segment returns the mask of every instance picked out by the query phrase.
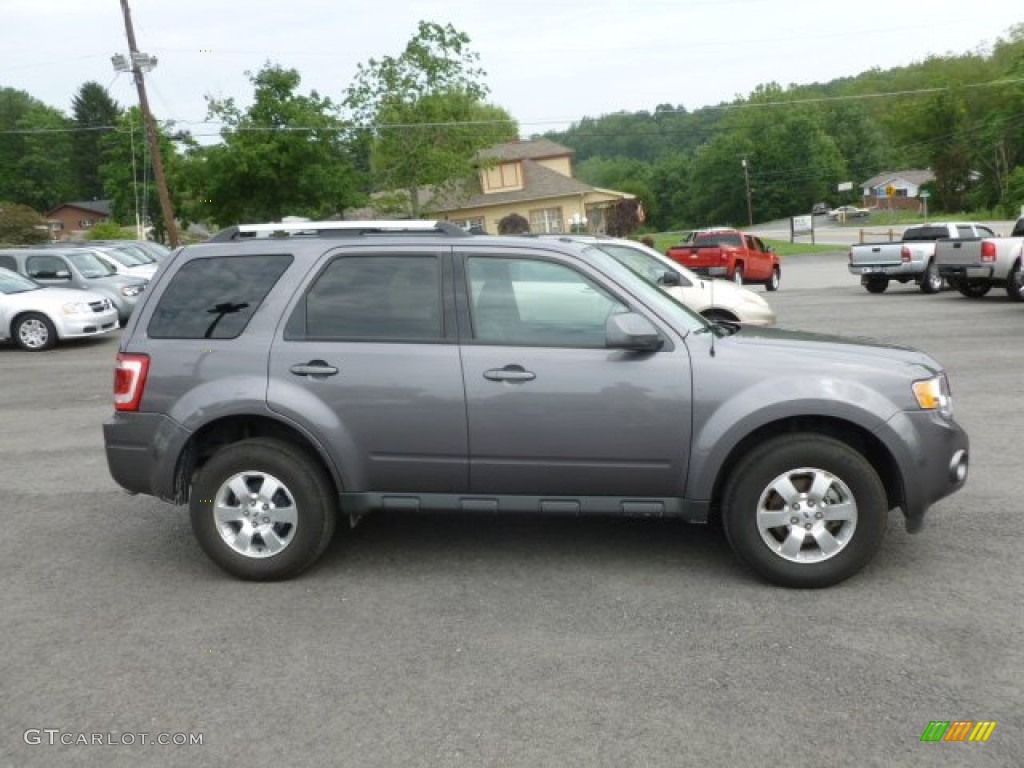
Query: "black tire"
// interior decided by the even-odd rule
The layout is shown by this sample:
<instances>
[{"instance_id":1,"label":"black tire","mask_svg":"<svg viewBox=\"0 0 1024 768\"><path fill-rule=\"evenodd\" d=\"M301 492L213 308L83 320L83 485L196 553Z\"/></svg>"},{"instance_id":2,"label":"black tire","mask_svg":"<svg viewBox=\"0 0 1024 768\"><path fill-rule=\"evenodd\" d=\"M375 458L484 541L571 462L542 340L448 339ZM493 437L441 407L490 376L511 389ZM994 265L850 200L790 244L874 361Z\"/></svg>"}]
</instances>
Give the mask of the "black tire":
<instances>
[{"instance_id":1,"label":"black tire","mask_svg":"<svg viewBox=\"0 0 1024 768\"><path fill-rule=\"evenodd\" d=\"M705 319L712 323L723 321L726 322L739 322L737 318L729 312L716 308L712 308L704 311L701 314Z\"/></svg>"},{"instance_id":2,"label":"black tire","mask_svg":"<svg viewBox=\"0 0 1024 768\"><path fill-rule=\"evenodd\" d=\"M942 288L944 280L939 273L938 268L934 261L929 261L925 271L920 282L920 289L922 293L929 294L935 294L940 292Z\"/></svg>"},{"instance_id":3,"label":"black tire","mask_svg":"<svg viewBox=\"0 0 1024 768\"><path fill-rule=\"evenodd\" d=\"M24 350L34 352L44 351L52 348L57 344L58 338L56 330L53 324L47 316L41 313L31 312L19 316L12 325L12 336L17 345Z\"/></svg>"},{"instance_id":4,"label":"black tire","mask_svg":"<svg viewBox=\"0 0 1024 768\"><path fill-rule=\"evenodd\" d=\"M781 278L780 267L773 267L772 275L765 283L765 287L767 291L772 292L777 291L779 287Z\"/></svg>"},{"instance_id":5,"label":"black tire","mask_svg":"<svg viewBox=\"0 0 1024 768\"><path fill-rule=\"evenodd\" d=\"M742 264L739 263L735 265L732 279L735 284L739 286L744 286L744 269Z\"/></svg>"},{"instance_id":6,"label":"black tire","mask_svg":"<svg viewBox=\"0 0 1024 768\"><path fill-rule=\"evenodd\" d=\"M762 443L741 459L731 474L722 500L722 522L728 542L740 559L769 582L793 588L821 588L834 585L857 573L876 554L884 537L888 504L883 485L872 465L856 450L833 438L812 434L788 434ZM775 488L793 488L788 502Z\"/></svg>"},{"instance_id":7,"label":"black tire","mask_svg":"<svg viewBox=\"0 0 1024 768\"><path fill-rule=\"evenodd\" d=\"M889 278L884 276L880 277L872 277L867 279L864 284L865 287L868 292L874 294L880 294L885 292L889 283Z\"/></svg>"},{"instance_id":8,"label":"black tire","mask_svg":"<svg viewBox=\"0 0 1024 768\"><path fill-rule=\"evenodd\" d=\"M285 579L298 575L318 559L331 541L337 517L337 497L332 483L319 462L301 449L283 441L266 438L252 438L225 446L201 467L191 490L190 513L193 532L203 550L222 569L239 578L264 581ZM234 489L240 486L250 494L248 505L244 503ZM256 527L248 520L253 509L256 514ZM217 522L216 508L222 509L221 524Z\"/></svg>"},{"instance_id":9,"label":"black tire","mask_svg":"<svg viewBox=\"0 0 1024 768\"><path fill-rule=\"evenodd\" d=\"M983 297L989 292L992 286L990 282L975 282L959 281L955 286L960 293L965 297L974 299Z\"/></svg>"},{"instance_id":10,"label":"black tire","mask_svg":"<svg viewBox=\"0 0 1024 768\"><path fill-rule=\"evenodd\" d=\"M1009 298L1014 301L1020 302L1024 301L1024 271L1020 260L1018 260L1011 269L1007 279L1006 287L1006 291Z\"/></svg>"}]
</instances>

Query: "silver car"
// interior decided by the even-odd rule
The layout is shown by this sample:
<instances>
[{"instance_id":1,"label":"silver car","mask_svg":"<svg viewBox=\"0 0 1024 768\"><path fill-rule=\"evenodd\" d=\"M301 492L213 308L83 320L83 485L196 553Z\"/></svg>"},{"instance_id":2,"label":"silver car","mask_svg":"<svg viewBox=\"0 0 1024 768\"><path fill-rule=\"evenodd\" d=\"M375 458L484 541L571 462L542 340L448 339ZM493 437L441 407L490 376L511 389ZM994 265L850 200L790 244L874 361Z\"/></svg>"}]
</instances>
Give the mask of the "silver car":
<instances>
[{"instance_id":1,"label":"silver car","mask_svg":"<svg viewBox=\"0 0 1024 768\"><path fill-rule=\"evenodd\" d=\"M653 249L632 240L588 235L561 235L557 237L589 243L608 253L640 276L657 284L664 290L689 308L711 321L727 321L759 326L770 326L776 323L776 313L761 295L732 281L702 277Z\"/></svg>"},{"instance_id":2,"label":"silver car","mask_svg":"<svg viewBox=\"0 0 1024 768\"><path fill-rule=\"evenodd\" d=\"M118 313L112 303L101 295L85 291L45 287L11 270L0 268L0 340L12 340L26 351L42 351L51 348L61 341L110 333L118 329Z\"/></svg>"}]
</instances>

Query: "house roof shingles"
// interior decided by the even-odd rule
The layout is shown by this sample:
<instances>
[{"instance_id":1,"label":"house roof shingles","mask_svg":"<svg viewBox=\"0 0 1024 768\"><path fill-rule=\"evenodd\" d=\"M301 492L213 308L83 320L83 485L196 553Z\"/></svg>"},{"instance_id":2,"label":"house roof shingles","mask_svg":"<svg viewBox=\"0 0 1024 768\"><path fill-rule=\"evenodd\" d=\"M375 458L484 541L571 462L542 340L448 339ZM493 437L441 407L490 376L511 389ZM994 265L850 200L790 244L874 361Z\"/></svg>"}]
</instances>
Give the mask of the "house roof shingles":
<instances>
[{"instance_id":1,"label":"house roof shingles","mask_svg":"<svg viewBox=\"0 0 1024 768\"><path fill-rule=\"evenodd\" d=\"M481 159L495 160L499 161L534 160L574 155L574 150L545 138L524 141L517 141L500 144L481 150L478 154Z\"/></svg>"},{"instance_id":2,"label":"house roof shingles","mask_svg":"<svg viewBox=\"0 0 1024 768\"><path fill-rule=\"evenodd\" d=\"M60 205L47 214L52 215L63 208L71 207L99 214L108 217L112 215L112 200L94 200L90 201L83 201L67 202Z\"/></svg>"},{"instance_id":3,"label":"house roof shingles","mask_svg":"<svg viewBox=\"0 0 1024 768\"><path fill-rule=\"evenodd\" d=\"M892 171L883 171L865 182L860 186L870 188L875 188L894 180L902 180L914 185L919 186L934 180L934 174L929 170L914 170Z\"/></svg>"},{"instance_id":4,"label":"house roof shingles","mask_svg":"<svg viewBox=\"0 0 1024 768\"><path fill-rule=\"evenodd\" d=\"M493 206L524 201L565 196L597 191L595 187L547 168L529 159L522 159L524 179L523 189L483 194L477 179L463 189L461 195L457 192L436 198L429 203L430 208L441 211Z\"/></svg>"}]
</instances>

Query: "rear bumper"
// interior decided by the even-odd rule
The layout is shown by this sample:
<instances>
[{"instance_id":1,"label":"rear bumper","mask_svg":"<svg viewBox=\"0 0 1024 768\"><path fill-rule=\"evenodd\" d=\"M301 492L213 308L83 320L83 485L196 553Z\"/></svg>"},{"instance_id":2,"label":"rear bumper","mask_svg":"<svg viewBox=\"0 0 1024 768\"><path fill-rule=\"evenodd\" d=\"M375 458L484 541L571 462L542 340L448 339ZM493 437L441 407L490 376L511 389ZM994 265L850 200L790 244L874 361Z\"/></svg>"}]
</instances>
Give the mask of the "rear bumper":
<instances>
[{"instance_id":1,"label":"rear bumper","mask_svg":"<svg viewBox=\"0 0 1024 768\"><path fill-rule=\"evenodd\" d=\"M939 273L942 277L953 281L958 280L992 280L993 268L989 266L959 265L944 265L940 264L938 267Z\"/></svg>"},{"instance_id":2,"label":"rear bumper","mask_svg":"<svg viewBox=\"0 0 1024 768\"><path fill-rule=\"evenodd\" d=\"M897 278L904 277L908 278L917 276L923 272L923 265L908 262L897 264L873 264L849 265L848 268L851 274L859 275L863 281L870 278L880 276L896 277Z\"/></svg>"},{"instance_id":3,"label":"rear bumper","mask_svg":"<svg viewBox=\"0 0 1024 768\"><path fill-rule=\"evenodd\" d=\"M175 501L175 477L178 461L191 433L175 421L160 414L116 412L103 426L105 449L108 467L113 479L128 492L154 496L169 501Z\"/></svg>"}]
</instances>

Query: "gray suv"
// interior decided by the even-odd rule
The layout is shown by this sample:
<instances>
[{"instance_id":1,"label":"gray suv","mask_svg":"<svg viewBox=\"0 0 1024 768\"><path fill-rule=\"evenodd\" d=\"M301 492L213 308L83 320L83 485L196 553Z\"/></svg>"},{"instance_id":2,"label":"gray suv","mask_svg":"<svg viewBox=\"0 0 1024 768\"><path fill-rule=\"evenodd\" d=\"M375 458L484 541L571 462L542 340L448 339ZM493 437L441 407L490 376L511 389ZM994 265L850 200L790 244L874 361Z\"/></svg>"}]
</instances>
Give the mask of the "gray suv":
<instances>
[{"instance_id":1,"label":"gray suv","mask_svg":"<svg viewBox=\"0 0 1024 768\"><path fill-rule=\"evenodd\" d=\"M954 420L947 376L932 357L910 348L808 334L710 323L591 243L471 234L442 222L283 223L232 227L206 243L175 251L155 278L123 333L115 374L115 412L103 428L112 477L127 490L190 506L193 530L201 547L221 568L243 579L291 578L312 564L329 544L339 516L353 523L372 511L611 515L719 521L737 556L770 582L795 587L828 587L856 573L879 550L889 509L901 508L909 530L918 531L929 506L963 486L968 471L968 438Z\"/></svg>"}]
</instances>

